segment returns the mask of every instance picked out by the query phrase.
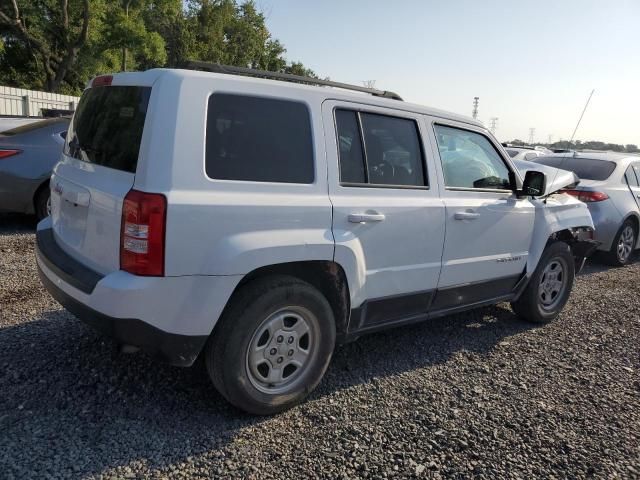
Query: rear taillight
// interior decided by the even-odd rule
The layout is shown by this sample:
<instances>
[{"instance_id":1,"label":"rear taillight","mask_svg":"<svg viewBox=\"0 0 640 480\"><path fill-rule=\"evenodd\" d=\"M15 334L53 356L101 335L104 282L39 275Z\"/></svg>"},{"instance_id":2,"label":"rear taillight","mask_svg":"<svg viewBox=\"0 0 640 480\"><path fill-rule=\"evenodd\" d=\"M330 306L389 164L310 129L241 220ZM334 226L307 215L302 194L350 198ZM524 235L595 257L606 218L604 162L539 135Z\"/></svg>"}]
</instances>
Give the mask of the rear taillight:
<instances>
[{"instance_id":1,"label":"rear taillight","mask_svg":"<svg viewBox=\"0 0 640 480\"><path fill-rule=\"evenodd\" d=\"M11 149L0 149L0 159L2 159L10 157L18 154L21 153L21 150Z\"/></svg>"},{"instance_id":2,"label":"rear taillight","mask_svg":"<svg viewBox=\"0 0 640 480\"><path fill-rule=\"evenodd\" d=\"M581 201L587 203L603 201L609 198L607 194L603 192L592 191L578 190L563 190L563 192L573 196L577 198Z\"/></svg>"},{"instance_id":3,"label":"rear taillight","mask_svg":"<svg viewBox=\"0 0 640 480\"><path fill-rule=\"evenodd\" d=\"M155 193L147 193L131 189L125 197L123 204L122 213L120 260L120 269L136 275L155 276L164 276L164 253L166 210L166 199L164 195Z\"/></svg>"}]
</instances>

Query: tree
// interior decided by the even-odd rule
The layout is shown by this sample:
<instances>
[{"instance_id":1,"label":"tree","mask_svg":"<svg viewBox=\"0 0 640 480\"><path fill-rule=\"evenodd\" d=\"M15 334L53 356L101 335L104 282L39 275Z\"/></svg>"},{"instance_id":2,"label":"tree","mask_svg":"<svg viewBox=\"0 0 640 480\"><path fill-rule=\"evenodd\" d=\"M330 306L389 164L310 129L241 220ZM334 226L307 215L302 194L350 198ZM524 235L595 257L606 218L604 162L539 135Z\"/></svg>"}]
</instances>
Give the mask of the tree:
<instances>
[{"instance_id":1,"label":"tree","mask_svg":"<svg viewBox=\"0 0 640 480\"><path fill-rule=\"evenodd\" d=\"M236 0L102 0L0 0L0 84L32 89L74 94L80 93L88 80L96 75L124 70L143 70L162 66L181 67L187 60L199 60L312 76L316 75L299 62L288 63L285 58L286 49L268 30L264 16L251 0L240 4Z\"/></svg>"},{"instance_id":2,"label":"tree","mask_svg":"<svg viewBox=\"0 0 640 480\"><path fill-rule=\"evenodd\" d=\"M80 51L87 43L90 19L90 7L89 0L61 0L57 2L50 0L40 0L26 3L26 6L20 9L16 0L10 0L10 7L4 6L0 7L0 33L8 50L2 55L11 59L14 67L13 74L19 79L25 70L19 66L18 60L22 54L29 59L26 66L43 70L44 76L42 87L49 91L57 92L76 64Z\"/></svg>"}]
</instances>

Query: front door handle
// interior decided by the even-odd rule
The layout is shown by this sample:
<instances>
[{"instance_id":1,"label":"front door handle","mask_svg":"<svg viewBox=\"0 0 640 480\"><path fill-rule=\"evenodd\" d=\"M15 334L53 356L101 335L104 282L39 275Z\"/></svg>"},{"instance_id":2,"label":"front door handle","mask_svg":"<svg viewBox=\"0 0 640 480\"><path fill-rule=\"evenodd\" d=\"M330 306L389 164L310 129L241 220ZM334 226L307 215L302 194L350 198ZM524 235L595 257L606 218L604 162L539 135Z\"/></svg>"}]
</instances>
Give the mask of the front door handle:
<instances>
[{"instance_id":1,"label":"front door handle","mask_svg":"<svg viewBox=\"0 0 640 480\"><path fill-rule=\"evenodd\" d=\"M456 212L453 217L457 220L474 220L480 217L480 214L474 212L465 211L461 212Z\"/></svg>"},{"instance_id":2,"label":"front door handle","mask_svg":"<svg viewBox=\"0 0 640 480\"><path fill-rule=\"evenodd\" d=\"M376 212L374 213L354 213L348 215L348 221L352 223L380 222L386 219L385 215Z\"/></svg>"}]
</instances>

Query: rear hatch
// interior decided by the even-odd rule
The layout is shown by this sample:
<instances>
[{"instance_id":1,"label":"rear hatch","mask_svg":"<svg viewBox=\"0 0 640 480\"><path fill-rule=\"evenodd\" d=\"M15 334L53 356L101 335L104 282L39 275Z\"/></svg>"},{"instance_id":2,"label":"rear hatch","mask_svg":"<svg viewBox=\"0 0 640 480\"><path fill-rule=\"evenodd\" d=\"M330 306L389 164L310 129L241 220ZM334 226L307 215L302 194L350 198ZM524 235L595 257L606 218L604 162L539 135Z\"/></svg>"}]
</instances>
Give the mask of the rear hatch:
<instances>
[{"instance_id":1,"label":"rear hatch","mask_svg":"<svg viewBox=\"0 0 640 480\"><path fill-rule=\"evenodd\" d=\"M96 271L106 274L119 269L120 235L123 199L134 184L151 87L144 86L103 85L85 89L69 127L61 160L55 168L51 181L51 214L55 240L59 246L70 255Z\"/></svg>"}]
</instances>

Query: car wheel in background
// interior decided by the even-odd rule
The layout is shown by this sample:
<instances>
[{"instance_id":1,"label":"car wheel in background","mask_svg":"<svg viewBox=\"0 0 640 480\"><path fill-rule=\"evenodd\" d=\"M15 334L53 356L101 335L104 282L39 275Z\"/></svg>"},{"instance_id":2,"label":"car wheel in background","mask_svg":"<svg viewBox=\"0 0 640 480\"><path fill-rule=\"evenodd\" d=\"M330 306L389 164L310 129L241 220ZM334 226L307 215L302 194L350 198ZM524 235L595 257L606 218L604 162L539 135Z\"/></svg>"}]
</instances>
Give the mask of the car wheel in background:
<instances>
[{"instance_id":1,"label":"car wheel in background","mask_svg":"<svg viewBox=\"0 0 640 480\"><path fill-rule=\"evenodd\" d=\"M634 249L637 242L637 229L633 221L628 219L623 224L614 238L610 251L605 254L606 262L613 266L623 266L628 264L631 260Z\"/></svg>"},{"instance_id":2,"label":"car wheel in background","mask_svg":"<svg viewBox=\"0 0 640 480\"><path fill-rule=\"evenodd\" d=\"M333 312L326 298L313 286L296 278L282 275L277 275L249 282L236 293L227 307L206 347L205 356L206 367L216 388L231 404L250 413L264 415L280 412L302 401L317 385L323 377L333 352L336 334Z\"/></svg>"},{"instance_id":3,"label":"car wheel in background","mask_svg":"<svg viewBox=\"0 0 640 480\"><path fill-rule=\"evenodd\" d=\"M45 218L50 215L50 201L51 203L50 194L50 190L47 184L46 186L40 188L36 194L34 203L35 211L36 216L39 221Z\"/></svg>"},{"instance_id":4,"label":"car wheel in background","mask_svg":"<svg viewBox=\"0 0 640 480\"><path fill-rule=\"evenodd\" d=\"M575 262L570 248L565 242L557 241L548 245L543 253L536 269L520 298L510 304L517 315L529 321L537 323L547 323L553 320L561 311L569 298L573 285L575 273Z\"/></svg>"}]
</instances>

